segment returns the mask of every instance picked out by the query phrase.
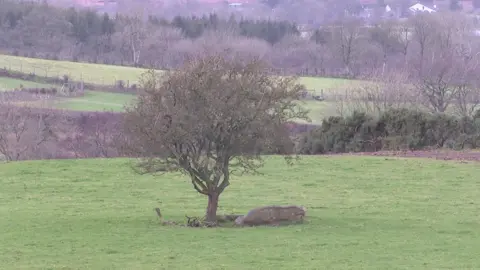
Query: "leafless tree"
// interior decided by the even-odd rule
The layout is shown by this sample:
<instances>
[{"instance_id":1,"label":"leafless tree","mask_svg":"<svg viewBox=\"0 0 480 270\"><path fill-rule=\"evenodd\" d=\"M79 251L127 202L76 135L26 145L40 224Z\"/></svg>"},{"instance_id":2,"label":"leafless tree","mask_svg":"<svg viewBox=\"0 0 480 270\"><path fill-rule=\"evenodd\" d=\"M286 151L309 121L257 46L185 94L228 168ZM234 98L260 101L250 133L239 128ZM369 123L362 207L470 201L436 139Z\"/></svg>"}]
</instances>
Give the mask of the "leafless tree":
<instances>
[{"instance_id":1,"label":"leafless tree","mask_svg":"<svg viewBox=\"0 0 480 270\"><path fill-rule=\"evenodd\" d=\"M128 46L131 56L131 60L134 65L137 66L139 65L141 53L144 47L145 40L147 36L147 33L141 18L139 17L130 17L132 18L127 18L125 26L123 31L121 35L122 35L123 43Z\"/></svg>"},{"instance_id":2,"label":"leafless tree","mask_svg":"<svg viewBox=\"0 0 480 270\"><path fill-rule=\"evenodd\" d=\"M422 40L430 39L430 42L421 43L427 46L421 50L418 61L420 60L416 86L418 90L418 94L423 98L423 103L434 112L446 112L450 105L456 100L468 89L477 85L475 73L478 69L479 58L474 50L465 46L467 44L472 44L469 40L471 29L467 21L463 18L452 14L448 15L443 14L441 18L433 17L423 17L425 20L418 25L425 25L422 29L431 31L427 34L424 32Z\"/></svg>"},{"instance_id":3,"label":"leafless tree","mask_svg":"<svg viewBox=\"0 0 480 270\"><path fill-rule=\"evenodd\" d=\"M416 63L417 72L422 72L425 55L429 48L429 46L432 42L433 38L432 35L434 32L435 25L433 21L437 18L430 14L420 14L411 18L410 25L412 29L412 40L416 46L418 51L418 55L414 56L416 60L415 65Z\"/></svg>"},{"instance_id":4,"label":"leafless tree","mask_svg":"<svg viewBox=\"0 0 480 270\"><path fill-rule=\"evenodd\" d=\"M385 73L381 70L369 77L367 81L361 83L357 82L351 84L331 95L327 98L334 100L336 106L337 114L342 115L349 114L355 111L359 111L375 115L379 114L393 108L412 108L412 104L416 103L416 92L412 85L408 84L408 79L406 74L397 72Z\"/></svg>"},{"instance_id":5,"label":"leafless tree","mask_svg":"<svg viewBox=\"0 0 480 270\"><path fill-rule=\"evenodd\" d=\"M31 107L16 104L10 99L2 95L0 98L0 152L7 161L13 161L30 158L33 158L35 153L40 146L54 136L52 130L51 115L40 111Z\"/></svg>"},{"instance_id":6,"label":"leafless tree","mask_svg":"<svg viewBox=\"0 0 480 270\"><path fill-rule=\"evenodd\" d=\"M387 63L388 57L395 53L399 48L399 43L396 34L396 23L392 21L384 21L379 23L370 29L370 40L380 48L382 53L383 63L382 70L384 73Z\"/></svg>"},{"instance_id":7,"label":"leafless tree","mask_svg":"<svg viewBox=\"0 0 480 270\"><path fill-rule=\"evenodd\" d=\"M362 35L363 25L361 21L355 20L348 20L346 21L341 21L340 23L333 26L332 34L332 42L331 46L337 50L338 55L346 70L346 72L349 76L353 76L354 74L352 67L359 55L362 48L361 42L364 35Z\"/></svg>"},{"instance_id":8,"label":"leafless tree","mask_svg":"<svg viewBox=\"0 0 480 270\"><path fill-rule=\"evenodd\" d=\"M399 23L394 31L394 35L399 44L400 50L403 56L404 63L404 67L406 67L408 63L407 62L408 58L407 58L409 50L410 45L412 40L412 34L410 28L410 24L406 23Z\"/></svg>"},{"instance_id":9,"label":"leafless tree","mask_svg":"<svg viewBox=\"0 0 480 270\"><path fill-rule=\"evenodd\" d=\"M270 76L261 62L254 60L244 63L221 54L216 54L193 58L179 71L168 74L166 78L160 80L152 70L143 79L144 94L140 96L137 104L126 109L123 133L127 137L121 151L143 158L139 165L141 172L180 171L189 176L195 190L208 197L206 216L207 222L215 222L219 196L230 184L230 176L233 171L248 172L256 171L262 164L261 151L268 151L288 153L293 145L287 134L285 123L294 118L306 118L306 113L296 102L303 87L297 84L295 78Z\"/></svg>"},{"instance_id":10,"label":"leafless tree","mask_svg":"<svg viewBox=\"0 0 480 270\"><path fill-rule=\"evenodd\" d=\"M145 52L142 54L143 62L149 63L149 67L162 68L171 68L171 62L169 59L171 54L175 47L183 38L182 34L180 30L169 27L159 26L161 27L155 27L148 31L149 33L145 40Z\"/></svg>"},{"instance_id":11,"label":"leafless tree","mask_svg":"<svg viewBox=\"0 0 480 270\"><path fill-rule=\"evenodd\" d=\"M478 85L472 86L474 85L460 85L456 93L456 96L454 100L453 105L455 113L461 116L473 116L476 111L480 109L480 88Z\"/></svg>"}]
</instances>

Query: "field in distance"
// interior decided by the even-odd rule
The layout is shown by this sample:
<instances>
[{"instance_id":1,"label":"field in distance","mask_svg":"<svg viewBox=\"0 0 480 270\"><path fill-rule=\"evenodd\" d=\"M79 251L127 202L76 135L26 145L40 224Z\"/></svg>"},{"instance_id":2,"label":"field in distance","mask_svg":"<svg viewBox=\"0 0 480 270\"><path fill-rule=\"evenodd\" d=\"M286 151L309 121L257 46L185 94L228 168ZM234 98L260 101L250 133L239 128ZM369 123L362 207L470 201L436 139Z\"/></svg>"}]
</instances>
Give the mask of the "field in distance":
<instances>
[{"instance_id":1,"label":"field in distance","mask_svg":"<svg viewBox=\"0 0 480 270\"><path fill-rule=\"evenodd\" d=\"M56 97L45 100L23 102L19 101L21 103L33 106L45 106L53 108L74 110L81 111L123 111L125 106L135 99L135 96L130 94L115 93L85 90L84 95L76 97ZM58 90L62 87L58 85L51 85L16 79L0 77L0 86L4 85L5 89L0 87L1 91L10 91L19 88L21 84L26 88L49 88L54 87Z\"/></svg>"},{"instance_id":2,"label":"field in distance","mask_svg":"<svg viewBox=\"0 0 480 270\"><path fill-rule=\"evenodd\" d=\"M54 108L84 111L123 111L125 106L134 100L135 96L130 94L114 93L95 91L89 91L87 90L83 96L67 98L57 97L48 102L48 106ZM309 100L301 103L306 109L311 110L309 115L313 124L320 124L323 118L328 116L337 115L336 107L334 102ZM0 77L0 91L7 91L17 89L21 86L28 88L46 88L55 87L60 90L61 85L55 85L45 84L23 80L3 77ZM39 102L28 102L28 104L39 106ZM45 102L41 101L41 106L46 106Z\"/></svg>"},{"instance_id":3,"label":"field in distance","mask_svg":"<svg viewBox=\"0 0 480 270\"><path fill-rule=\"evenodd\" d=\"M28 81L9 78L4 77L0 77L0 91L7 91L22 88L20 87L29 88L48 88L53 87L53 85Z\"/></svg>"},{"instance_id":4,"label":"field in distance","mask_svg":"<svg viewBox=\"0 0 480 270\"><path fill-rule=\"evenodd\" d=\"M262 171L264 175L233 177L232 184L220 198L220 213L245 213L256 206L278 204L299 204L307 207L307 224L283 227L197 229L160 226L152 208L160 207L168 220L184 221L186 216L203 216L207 198L196 193L185 176L172 174L154 177L135 175L129 168L129 161L124 159L63 160L17 162L0 165L0 225L1 231L0 260L4 269L37 269L41 268L96 269L114 268L131 269L338 269L480 269L480 249L479 218L480 191L478 187L479 165L419 159L399 159L380 157L305 157L292 167L285 166L281 157L269 157Z\"/></svg>"},{"instance_id":5,"label":"field in distance","mask_svg":"<svg viewBox=\"0 0 480 270\"><path fill-rule=\"evenodd\" d=\"M85 94L83 96L71 98L59 98L55 100L51 105L55 108L72 110L81 111L109 111L120 112L124 111L125 105L129 105L135 98L135 96L130 94L112 93L107 92L91 91L85 91Z\"/></svg>"},{"instance_id":6,"label":"field in distance","mask_svg":"<svg viewBox=\"0 0 480 270\"><path fill-rule=\"evenodd\" d=\"M6 55L0 54L0 67L15 71L26 73L33 73L40 76L59 77L67 75L74 80L84 80L85 82L106 85L113 85L118 80L122 80L131 84L138 83L139 78L147 69L121 66L61 61L48 60ZM342 86L352 81L341 79L312 77L303 77L299 79L308 89L325 90L334 89Z\"/></svg>"}]
</instances>

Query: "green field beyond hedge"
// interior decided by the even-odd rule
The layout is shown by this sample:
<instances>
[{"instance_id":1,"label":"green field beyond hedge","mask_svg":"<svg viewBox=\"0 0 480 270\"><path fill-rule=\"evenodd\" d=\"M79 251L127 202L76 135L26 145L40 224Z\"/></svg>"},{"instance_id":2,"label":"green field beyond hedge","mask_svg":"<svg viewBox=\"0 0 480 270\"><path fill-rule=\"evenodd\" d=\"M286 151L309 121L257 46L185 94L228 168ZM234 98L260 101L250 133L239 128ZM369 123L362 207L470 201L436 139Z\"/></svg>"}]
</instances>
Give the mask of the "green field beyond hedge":
<instances>
[{"instance_id":1,"label":"green field beyond hedge","mask_svg":"<svg viewBox=\"0 0 480 270\"><path fill-rule=\"evenodd\" d=\"M280 157L270 157L262 171L263 175L234 177L231 185L220 199L220 213L244 213L257 206L275 204L300 204L307 207L307 223L303 225L280 227L198 229L160 226L152 208L161 207L167 219L183 221L185 216L202 216L207 200L195 192L186 178L178 173L155 177L134 175L129 168L127 159L62 160L18 162L0 165L0 174L0 262L3 269L225 269L480 269L480 233L479 229L480 181L480 166L476 164L462 164L430 160L363 157L305 157L293 167L286 167Z\"/></svg>"},{"instance_id":2,"label":"green field beyond hedge","mask_svg":"<svg viewBox=\"0 0 480 270\"><path fill-rule=\"evenodd\" d=\"M138 83L140 77L147 69L122 66L108 65L62 61L58 61L42 59L30 58L0 54L0 68L5 68L9 70L21 72L27 74L33 73L40 76L55 77L60 77L67 75L74 80L82 80L87 83L91 83L105 85L114 85L118 79L131 84ZM344 86L352 81L343 79L312 77L301 77L300 82L310 89L321 90L321 89L328 90Z\"/></svg>"},{"instance_id":3,"label":"green field beyond hedge","mask_svg":"<svg viewBox=\"0 0 480 270\"><path fill-rule=\"evenodd\" d=\"M27 88L51 88L53 85L35 82L22 80L15 79L3 77L0 77L0 91L6 91L18 89L22 87Z\"/></svg>"}]
</instances>

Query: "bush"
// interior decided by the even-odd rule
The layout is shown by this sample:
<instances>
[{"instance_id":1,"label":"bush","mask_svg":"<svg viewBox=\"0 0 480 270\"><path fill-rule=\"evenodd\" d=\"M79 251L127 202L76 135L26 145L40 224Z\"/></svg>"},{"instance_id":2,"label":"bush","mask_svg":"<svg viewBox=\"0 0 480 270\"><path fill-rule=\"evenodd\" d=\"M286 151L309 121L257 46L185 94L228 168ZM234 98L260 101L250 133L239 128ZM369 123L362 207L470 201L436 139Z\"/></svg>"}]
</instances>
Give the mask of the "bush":
<instances>
[{"instance_id":1,"label":"bush","mask_svg":"<svg viewBox=\"0 0 480 270\"><path fill-rule=\"evenodd\" d=\"M377 121L372 117L360 112L354 112L352 115L346 118L340 117L330 117L322 122L322 126L309 132L301 141L300 146L300 152L304 154L334 153L368 151L376 151L378 146L375 138L379 135L377 128Z\"/></svg>"},{"instance_id":2,"label":"bush","mask_svg":"<svg viewBox=\"0 0 480 270\"><path fill-rule=\"evenodd\" d=\"M357 152L369 152L381 150L415 150L446 147L457 149L476 148L480 147L480 117L470 118L458 118L444 114L433 114L405 109L393 109L382 113L377 119L364 113L354 112L350 117L330 117L322 122L322 126L311 131L304 135L299 144L299 152L303 154L311 154Z\"/></svg>"}]
</instances>

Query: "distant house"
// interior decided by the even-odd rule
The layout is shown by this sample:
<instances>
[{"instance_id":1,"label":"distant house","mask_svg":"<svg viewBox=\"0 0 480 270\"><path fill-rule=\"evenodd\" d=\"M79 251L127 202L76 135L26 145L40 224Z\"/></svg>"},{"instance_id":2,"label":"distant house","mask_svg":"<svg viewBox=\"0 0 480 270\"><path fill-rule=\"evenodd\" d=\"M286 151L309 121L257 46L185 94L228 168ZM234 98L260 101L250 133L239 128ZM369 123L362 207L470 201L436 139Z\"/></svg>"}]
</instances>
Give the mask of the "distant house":
<instances>
[{"instance_id":1,"label":"distant house","mask_svg":"<svg viewBox=\"0 0 480 270\"><path fill-rule=\"evenodd\" d=\"M422 12L426 12L431 13L436 12L436 10L428 7L422 4L418 3L409 8L410 11L414 13Z\"/></svg>"}]
</instances>

